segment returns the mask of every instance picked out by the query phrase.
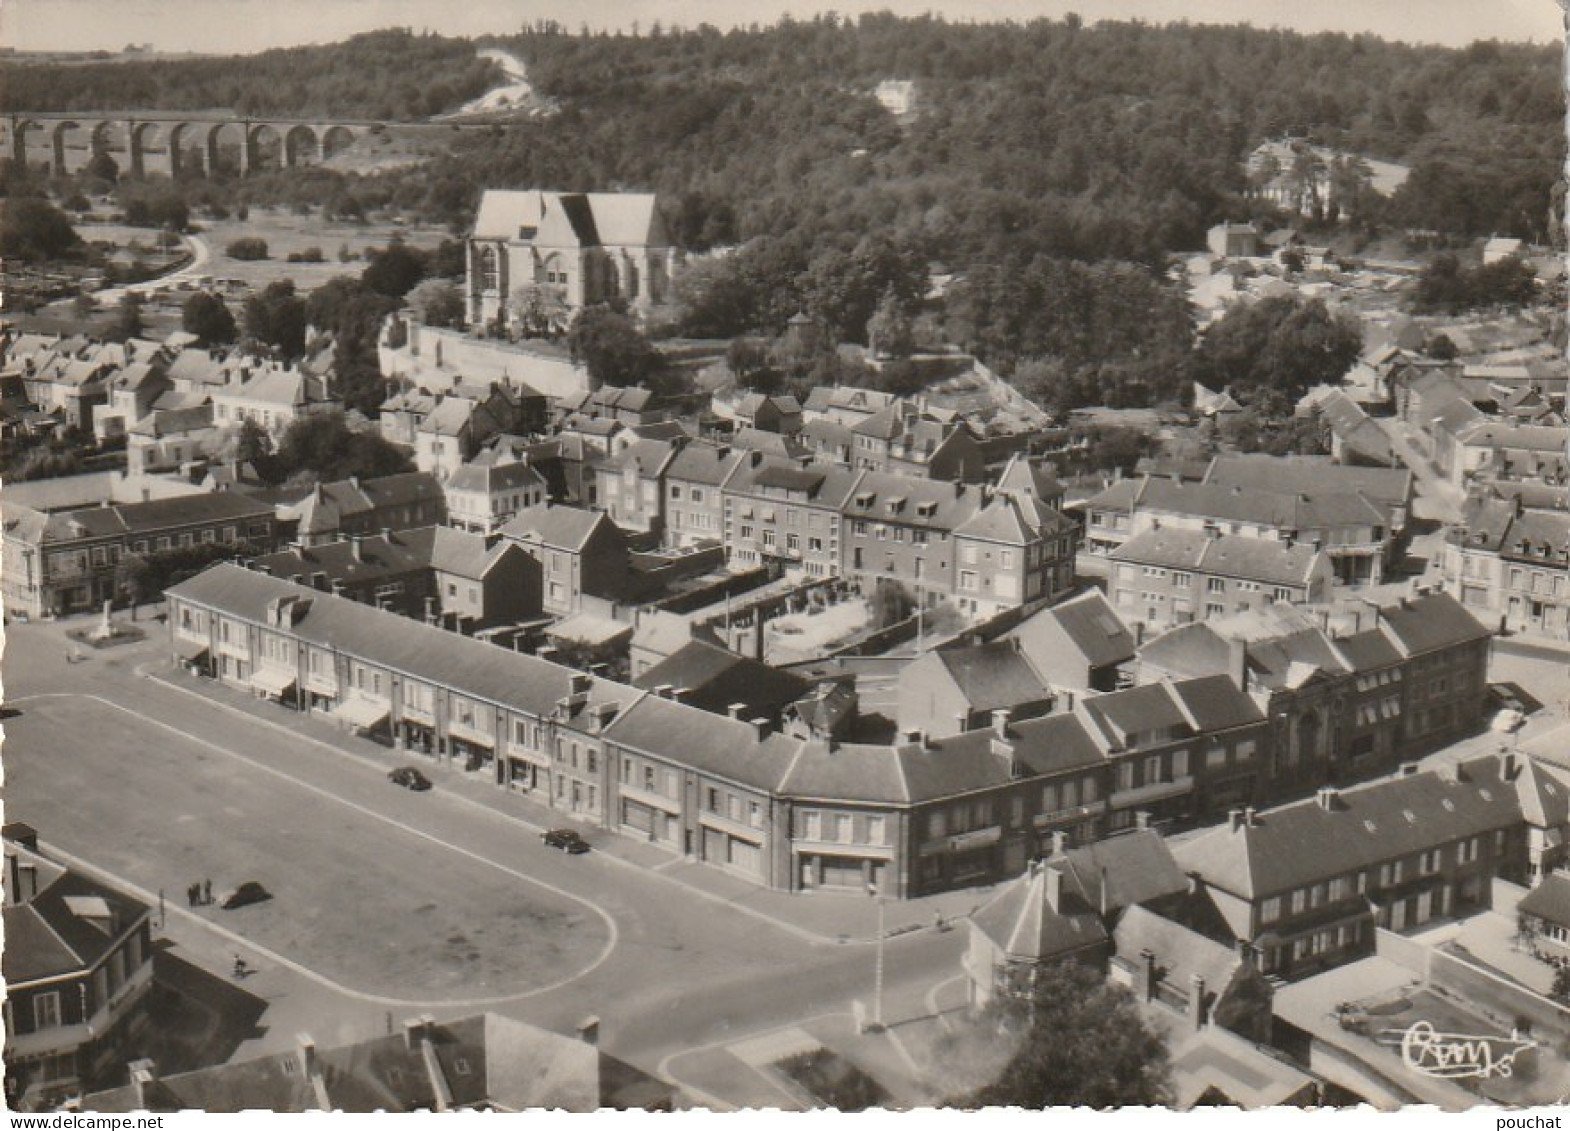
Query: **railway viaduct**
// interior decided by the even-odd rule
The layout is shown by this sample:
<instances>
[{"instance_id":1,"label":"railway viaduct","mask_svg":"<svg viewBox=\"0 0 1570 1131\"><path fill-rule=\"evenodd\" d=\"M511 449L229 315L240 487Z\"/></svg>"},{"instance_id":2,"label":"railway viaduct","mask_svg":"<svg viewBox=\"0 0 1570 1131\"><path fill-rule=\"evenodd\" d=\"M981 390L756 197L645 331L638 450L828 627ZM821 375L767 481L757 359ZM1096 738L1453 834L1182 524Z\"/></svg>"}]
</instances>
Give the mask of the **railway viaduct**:
<instances>
[{"instance_id":1,"label":"railway viaduct","mask_svg":"<svg viewBox=\"0 0 1570 1131\"><path fill-rule=\"evenodd\" d=\"M369 120L254 117L222 112L7 112L0 119L0 152L25 165L44 166L57 175L80 171L99 153L114 159L120 173L140 177L159 172L171 177L198 172L208 174L221 169L242 175L265 168L290 168L317 164L342 152L361 137L393 124ZM399 129L453 130L483 128L477 124L431 123L396 123Z\"/></svg>"}]
</instances>

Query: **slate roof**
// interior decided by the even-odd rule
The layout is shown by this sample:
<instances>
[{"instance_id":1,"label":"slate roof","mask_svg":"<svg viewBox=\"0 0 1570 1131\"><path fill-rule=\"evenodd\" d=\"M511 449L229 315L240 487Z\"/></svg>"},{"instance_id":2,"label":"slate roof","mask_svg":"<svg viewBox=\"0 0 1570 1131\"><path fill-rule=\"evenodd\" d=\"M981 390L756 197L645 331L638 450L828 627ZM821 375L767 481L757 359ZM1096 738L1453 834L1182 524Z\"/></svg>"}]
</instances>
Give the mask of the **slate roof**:
<instances>
[{"instance_id":1,"label":"slate roof","mask_svg":"<svg viewBox=\"0 0 1570 1131\"><path fill-rule=\"evenodd\" d=\"M698 771L760 790L778 790L802 742L773 732L761 738L750 722L734 720L641 692L641 698L619 714L606 731L606 738L630 749L669 759Z\"/></svg>"},{"instance_id":2,"label":"slate roof","mask_svg":"<svg viewBox=\"0 0 1570 1131\"><path fill-rule=\"evenodd\" d=\"M37 894L25 902L7 903L2 910L5 946L0 958L0 972L12 988L26 982L84 972L94 968L135 925L149 913L146 905L71 870L19 844L7 840L4 853L36 868ZM107 911L106 923L89 913L90 909Z\"/></svg>"},{"instance_id":3,"label":"slate roof","mask_svg":"<svg viewBox=\"0 0 1570 1131\"><path fill-rule=\"evenodd\" d=\"M1213 458L1204 482L1244 486L1285 494L1337 492L1358 492L1383 505L1404 505L1412 494L1413 474L1405 468L1372 468L1331 463L1327 457L1288 456L1282 457L1259 454L1226 453Z\"/></svg>"},{"instance_id":4,"label":"slate roof","mask_svg":"<svg viewBox=\"0 0 1570 1131\"><path fill-rule=\"evenodd\" d=\"M1084 505L1089 508L1202 517L1220 521L1243 522L1299 533L1306 538L1309 532L1363 525L1382 526L1387 520L1387 511L1357 492L1318 490L1294 494L1262 490L1240 484L1195 483L1148 477L1127 487L1130 481L1121 481Z\"/></svg>"},{"instance_id":5,"label":"slate roof","mask_svg":"<svg viewBox=\"0 0 1570 1131\"><path fill-rule=\"evenodd\" d=\"M150 533L171 528L204 523L269 519L273 517L273 507L233 492L218 492L72 510L52 516L48 540L64 540Z\"/></svg>"},{"instance_id":6,"label":"slate roof","mask_svg":"<svg viewBox=\"0 0 1570 1131\"><path fill-rule=\"evenodd\" d=\"M847 519L862 519L872 522L890 522L953 532L964 526L976 513L981 504L981 491L975 486L865 470L845 499L842 512ZM893 502L902 504L897 510L892 507Z\"/></svg>"},{"instance_id":7,"label":"slate roof","mask_svg":"<svg viewBox=\"0 0 1570 1131\"><path fill-rule=\"evenodd\" d=\"M1456 598L1445 592L1436 592L1380 608L1381 618L1388 631L1408 654L1419 654L1466 641L1485 639L1491 636L1491 631L1477 620Z\"/></svg>"},{"instance_id":8,"label":"slate roof","mask_svg":"<svg viewBox=\"0 0 1570 1131\"><path fill-rule=\"evenodd\" d=\"M540 716L551 714L558 702L570 694L573 669L435 627L404 616L229 564L219 564L170 589L168 593L255 623L267 624L269 605L283 598L296 598L305 606L291 630L308 643L331 647L436 685L456 688L473 697ZM626 703L642 692L591 675L589 703Z\"/></svg>"},{"instance_id":9,"label":"slate roof","mask_svg":"<svg viewBox=\"0 0 1570 1131\"><path fill-rule=\"evenodd\" d=\"M1093 589L1059 604L1043 609L1023 621L1006 635L1026 641L1036 634L1034 626L1055 625L1060 632L1046 637L1055 644L1066 638L1088 667L1105 667L1133 659L1136 651L1133 637L1100 589Z\"/></svg>"},{"instance_id":10,"label":"slate roof","mask_svg":"<svg viewBox=\"0 0 1570 1131\"><path fill-rule=\"evenodd\" d=\"M1162 835L1151 830L1136 830L1069 850L1048 860L1047 865L1063 872L1066 885L1072 886L1089 906L1113 915L1126 908L1186 893L1190 884Z\"/></svg>"},{"instance_id":11,"label":"slate roof","mask_svg":"<svg viewBox=\"0 0 1570 1131\"><path fill-rule=\"evenodd\" d=\"M128 430L131 435L156 439L171 435L181 435L196 431L203 431L214 427L212 404L205 404L190 408L152 411Z\"/></svg>"},{"instance_id":12,"label":"slate roof","mask_svg":"<svg viewBox=\"0 0 1570 1131\"><path fill-rule=\"evenodd\" d=\"M1137 969L1143 964L1142 953L1148 949L1155 957L1158 979L1186 997L1191 991L1191 978L1197 974L1204 979L1207 994L1223 992L1244 962L1235 950L1137 904L1128 908L1114 930L1113 939L1117 957Z\"/></svg>"},{"instance_id":13,"label":"slate roof","mask_svg":"<svg viewBox=\"0 0 1570 1131\"><path fill-rule=\"evenodd\" d=\"M1155 529L1133 536L1109 556L1113 560L1282 585L1303 585L1309 583L1325 556L1310 545L1243 536L1223 535L1214 538L1200 531Z\"/></svg>"},{"instance_id":14,"label":"slate roof","mask_svg":"<svg viewBox=\"0 0 1570 1131\"><path fill-rule=\"evenodd\" d=\"M1340 791L1338 805L1326 811L1315 798L1266 811L1237 829L1223 825L1176 846L1173 853L1184 870L1201 873L1207 883L1247 899L1263 898L1400 857L1416 855L1437 845L1506 827L1520 820L1520 806L1512 783L1500 779L1497 759L1483 758L1463 765L1460 780L1450 780L1436 772L1424 772Z\"/></svg>"},{"instance_id":15,"label":"slate roof","mask_svg":"<svg viewBox=\"0 0 1570 1131\"><path fill-rule=\"evenodd\" d=\"M1546 877L1519 902L1518 909L1520 914L1537 916L1547 922L1570 927L1570 876L1554 871Z\"/></svg>"},{"instance_id":16,"label":"slate roof","mask_svg":"<svg viewBox=\"0 0 1570 1131\"><path fill-rule=\"evenodd\" d=\"M528 462L514 460L502 463L466 463L454 471L447 481L446 486L447 491L463 491L489 493L513 490L528 486L547 487L546 479Z\"/></svg>"},{"instance_id":17,"label":"slate roof","mask_svg":"<svg viewBox=\"0 0 1570 1131\"><path fill-rule=\"evenodd\" d=\"M1002 640L974 646L939 650L933 654L973 711L1009 708L1050 698L1051 690L1013 640ZM914 678L930 679L931 665L924 665Z\"/></svg>"},{"instance_id":18,"label":"slate roof","mask_svg":"<svg viewBox=\"0 0 1570 1131\"><path fill-rule=\"evenodd\" d=\"M325 574L328 581L337 580L358 583L368 583L380 578L400 576L430 568L430 538L394 534L387 537L377 536L360 539L357 554L354 541L349 539L306 547L293 548L257 557L250 562L251 568L273 576L287 578L300 574L305 585L315 573Z\"/></svg>"},{"instance_id":19,"label":"slate roof","mask_svg":"<svg viewBox=\"0 0 1570 1131\"><path fill-rule=\"evenodd\" d=\"M1047 870L1033 867L1030 871L1007 884L1000 892L971 916L972 926L997 946L1010 959L1034 962L1049 962L1107 941L1107 934L1098 914L1073 891L1060 892L1057 907L1049 899Z\"/></svg>"},{"instance_id":20,"label":"slate roof","mask_svg":"<svg viewBox=\"0 0 1570 1131\"><path fill-rule=\"evenodd\" d=\"M783 709L806 694L812 688L809 680L702 640L693 640L633 680L632 685L649 691L664 686L689 691L682 702L717 714L726 714L733 703L746 706L742 716L746 721L756 717L777 718Z\"/></svg>"},{"instance_id":21,"label":"slate roof","mask_svg":"<svg viewBox=\"0 0 1570 1131\"><path fill-rule=\"evenodd\" d=\"M899 751L887 745L843 743L808 740L803 742L780 786L782 794L796 798L853 801L874 804L895 804L909 801L909 792Z\"/></svg>"},{"instance_id":22,"label":"slate roof","mask_svg":"<svg viewBox=\"0 0 1570 1131\"><path fill-rule=\"evenodd\" d=\"M589 511L574 507L544 503L521 509L500 531L504 536L517 540L575 552L581 551L602 524L615 526L604 512Z\"/></svg>"},{"instance_id":23,"label":"slate roof","mask_svg":"<svg viewBox=\"0 0 1570 1131\"><path fill-rule=\"evenodd\" d=\"M534 240L536 230L553 217L560 217L581 245L640 246L653 242L660 233L654 194L618 193L598 193L578 194L531 191L487 190L482 196L473 233L475 237Z\"/></svg>"},{"instance_id":24,"label":"slate roof","mask_svg":"<svg viewBox=\"0 0 1570 1131\"><path fill-rule=\"evenodd\" d=\"M726 447L698 441L684 445L666 469L667 482L689 483L717 487L723 483L735 466L745 458L743 454Z\"/></svg>"}]
</instances>

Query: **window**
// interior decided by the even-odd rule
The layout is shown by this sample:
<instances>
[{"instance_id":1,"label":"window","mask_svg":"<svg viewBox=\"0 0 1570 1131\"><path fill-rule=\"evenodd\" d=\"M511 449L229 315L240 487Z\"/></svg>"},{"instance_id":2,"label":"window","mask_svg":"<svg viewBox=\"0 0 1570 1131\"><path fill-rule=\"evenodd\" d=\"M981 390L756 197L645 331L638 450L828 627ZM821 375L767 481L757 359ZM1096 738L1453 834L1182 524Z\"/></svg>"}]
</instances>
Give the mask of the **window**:
<instances>
[{"instance_id":1,"label":"window","mask_svg":"<svg viewBox=\"0 0 1570 1131\"><path fill-rule=\"evenodd\" d=\"M815 811L810 811L805 814L805 827L804 834L806 839L813 841L822 841L822 821L821 814Z\"/></svg>"},{"instance_id":2,"label":"window","mask_svg":"<svg viewBox=\"0 0 1570 1131\"><path fill-rule=\"evenodd\" d=\"M761 828L763 824L763 816L761 803L755 800L749 801L748 823L752 828Z\"/></svg>"},{"instance_id":3,"label":"window","mask_svg":"<svg viewBox=\"0 0 1570 1131\"><path fill-rule=\"evenodd\" d=\"M1280 917L1281 901L1279 897L1272 897L1262 901L1260 912L1260 920L1261 924L1277 921Z\"/></svg>"},{"instance_id":4,"label":"window","mask_svg":"<svg viewBox=\"0 0 1570 1131\"><path fill-rule=\"evenodd\" d=\"M836 814L835 819L836 831L835 840L840 843L851 843L853 839L853 823L850 814Z\"/></svg>"},{"instance_id":5,"label":"window","mask_svg":"<svg viewBox=\"0 0 1570 1131\"><path fill-rule=\"evenodd\" d=\"M869 816L868 821L868 826L867 842L874 845L881 845L886 843L886 818L882 816Z\"/></svg>"},{"instance_id":6,"label":"window","mask_svg":"<svg viewBox=\"0 0 1570 1131\"><path fill-rule=\"evenodd\" d=\"M1291 894L1290 906L1292 914L1298 914L1304 911L1307 903L1307 889L1295 889Z\"/></svg>"},{"instance_id":7,"label":"window","mask_svg":"<svg viewBox=\"0 0 1570 1131\"><path fill-rule=\"evenodd\" d=\"M707 787L705 797L705 807L708 812L719 814L721 812L720 805L719 791L713 787Z\"/></svg>"},{"instance_id":8,"label":"window","mask_svg":"<svg viewBox=\"0 0 1570 1131\"><path fill-rule=\"evenodd\" d=\"M598 760L597 751L593 748L589 748L586 752L586 772L591 773L597 773L598 767Z\"/></svg>"},{"instance_id":9,"label":"window","mask_svg":"<svg viewBox=\"0 0 1570 1131\"><path fill-rule=\"evenodd\" d=\"M59 992L55 991L38 994L33 1001L35 1029L41 1030L60 1026Z\"/></svg>"},{"instance_id":10,"label":"window","mask_svg":"<svg viewBox=\"0 0 1570 1131\"><path fill-rule=\"evenodd\" d=\"M928 814L927 823L927 834L929 838L939 838L947 835L947 827L946 814L940 810L934 810Z\"/></svg>"},{"instance_id":11,"label":"window","mask_svg":"<svg viewBox=\"0 0 1570 1131\"><path fill-rule=\"evenodd\" d=\"M1225 591L1225 580L1218 578L1208 578L1206 584L1207 592L1214 593L1221 593Z\"/></svg>"}]
</instances>

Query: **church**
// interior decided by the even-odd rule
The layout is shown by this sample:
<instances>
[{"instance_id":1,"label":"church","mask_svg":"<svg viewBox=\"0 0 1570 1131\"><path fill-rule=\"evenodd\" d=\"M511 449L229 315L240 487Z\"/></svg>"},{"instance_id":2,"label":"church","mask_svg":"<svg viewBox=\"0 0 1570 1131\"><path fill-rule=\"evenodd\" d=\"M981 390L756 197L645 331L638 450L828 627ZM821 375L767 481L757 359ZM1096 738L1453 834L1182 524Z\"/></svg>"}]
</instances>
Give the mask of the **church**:
<instances>
[{"instance_id":1,"label":"church","mask_svg":"<svg viewBox=\"0 0 1570 1131\"><path fill-rule=\"evenodd\" d=\"M562 322L584 307L621 298L634 314L645 314L671 302L670 275L675 256L653 194L489 190L484 193L468 244L467 299L470 326L501 330L527 330L514 298L520 288L537 285L541 308L553 312L552 321Z\"/></svg>"}]
</instances>

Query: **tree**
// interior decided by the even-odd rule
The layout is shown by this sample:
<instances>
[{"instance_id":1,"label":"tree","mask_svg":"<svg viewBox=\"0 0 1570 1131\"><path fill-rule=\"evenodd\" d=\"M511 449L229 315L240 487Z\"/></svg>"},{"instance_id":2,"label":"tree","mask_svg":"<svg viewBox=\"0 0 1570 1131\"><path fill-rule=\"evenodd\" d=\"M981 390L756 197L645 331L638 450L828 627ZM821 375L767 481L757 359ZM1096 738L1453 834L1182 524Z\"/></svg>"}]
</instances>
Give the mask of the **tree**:
<instances>
[{"instance_id":1,"label":"tree","mask_svg":"<svg viewBox=\"0 0 1570 1131\"><path fill-rule=\"evenodd\" d=\"M660 355L628 317L603 306L582 309L573 322L567 338L573 358L587 366L590 376L600 383L623 386L639 384L654 376L660 366Z\"/></svg>"},{"instance_id":2,"label":"tree","mask_svg":"<svg viewBox=\"0 0 1570 1131\"><path fill-rule=\"evenodd\" d=\"M75 296L72 302L73 313L78 320L85 321L89 319L98 308L98 302L92 293L82 292Z\"/></svg>"},{"instance_id":3,"label":"tree","mask_svg":"<svg viewBox=\"0 0 1570 1131\"><path fill-rule=\"evenodd\" d=\"M66 258L81 249L82 241L63 212L42 198L25 196L7 199L0 207L0 257L35 262Z\"/></svg>"},{"instance_id":4,"label":"tree","mask_svg":"<svg viewBox=\"0 0 1570 1131\"><path fill-rule=\"evenodd\" d=\"M915 349L913 321L904 304L890 288L885 293L876 310L867 323L866 332L868 343L875 356L882 358L908 358Z\"/></svg>"},{"instance_id":5,"label":"tree","mask_svg":"<svg viewBox=\"0 0 1570 1131\"><path fill-rule=\"evenodd\" d=\"M225 254L230 258L243 261L254 261L265 260L269 258L269 248L266 241L258 237L242 237L231 241L225 248Z\"/></svg>"},{"instance_id":6,"label":"tree","mask_svg":"<svg viewBox=\"0 0 1570 1131\"><path fill-rule=\"evenodd\" d=\"M1427 357L1441 361L1451 361L1459 357L1459 350L1454 341L1447 335L1441 332L1434 335L1425 341L1422 347L1422 351Z\"/></svg>"},{"instance_id":7,"label":"tree","mask_svg":"<svg viewBox=\"0 0 1570 1131\"><path fill-rule=\"evenodd\" d=\"M245 337L249 342L269 349L284 361L293 361L303 355L307 322L305 302L297 296L293 282L285 279L276 281L246 299L243 310Z\"/></svg>"},{"instance_id":8,"label":"tree","mask_svg":"<svg viewBox=\"0 0 1570 1131\"><path fill-rule=\"evenodd\" d=\"M991 1010L998 1023L1024 1029L1023 1041L995 1082L956 1102L962 1107L1013 1106L1035 1109L1059 1106L1106 1108L1171 1103L1170 1068L1164 1041L1143 1017L1127 989L1107 983L1098 971L1078 963L1066 962L1046 967L1037 979L1031 1003L1009 1001Z\"/></svg>"},{"instance_id":9,"label":"tree","mask_svg":"<svg viewBox=\"0 0 1570 1131\"><path fill-rule=\"evenodd\" d=\"M234 463L253 463L273 454L273 442L270 434L264 427L251 417L246 417L234 428L232 436L231 458Z\"/></svg>"},{"instance_id":10,"label":"tree","mask_svg":"<svg viewBox=\"0 0 1570 1131\"><path fill-rule=\"evenodd\" d=\"M449 280L433 278L419 283L407 296L407 303L416 310L426 325L437 327L463 327L466 311L462 288Z\"/></svg>"},{"instance_id":11,"label":"tree","mask_svg":"<svg viewBox=\"0 0 1570 1131\"><path fill-rule=\"evenodd\" d=\"M106 332L106 337L112 341L123 341L140 336L144 329L142 314L142 297L134 291L127 291L122 294L117 306L114 320Z\"/></svg>"},{"instance_id":12,"label":"tree","mask_svg":"<svg viewBox=\"0 0 1570 1131\"><path fill-rule=\"evenodd\" d=\"M222 297L213 293L200 291L191 295L182 306L181 323L184 331L195 336L198 347L207 348L233 343L237 336L237 326L233 315Z\"/></svg>"},{"instance_id":13,"label":"tree","mask_svg":"<svg viewBox=\"0 0 1570 1131\"><path fill-rule=\"evenodd\" d=\"M394 240L385 248L371 253L360 280L371 290L390 298L403 298L427 273L425 257L399 240Z\"/></svg>"},{"instance_id":14,"label":"tree","mask_svg":"<svg viewBox=\"0 0 1570 1131\"><path fill-rule=\"evenodd\" d=\"M99 150L89 160L83 170L83 175L96 180L106 182L112 186L119 178L120 170L118 165L107 151Z\"/></svg>"},{"instance_id":15,"label":"tree","mask_svg":"<svg viewBox=\"0 0 1570 1131\"><path fill-rule=\"evenodd\" d=\"M342 412L335 411L308 415L292 421L280 441L277 454L284 471L291 476L333 481L354 476L364 479L379 477L414 470L409 456L374 431L355 432L349 428Z\"/></svg>"},{"instance_id":16,"label":"tree","mask_svg":"<svg viewBox=\"0 0 1570 1131\"><path fill-rule=\"evenodd\" d=\"M565 288L559 284L526 283L514 289L510 298L510 311L526 337L555 337L567 329L571 320Z\"/></svg>"},{"instance_id":17,"label":"tree","mask_svg":"<svg viewBox=\"0 0 1570 1131\"><path fill-rule=\"evenodd\" d=\"M117 563L115 571L115 589L131 604L132 620L136 619L138 606L148 595L153 578L151 567L146 557L134 552L126 552Z\"/></svg>"},{"instance_id":18,"label":"tree","mask_svg":"<svg viewBox=\"0 0 1570 1131\"><path fill-rule=\"evenodd\" d=\"M1560 966L1555 971L1550 992L1550 996L1555 1000L1564 1004L1570 1004L1570 967Z\"/></svg>"},{"instance_id":19,"label":"tree","mask_svg":"<svg viewBox=\"0 0 1570 1131\"><path fill-rule=\"evenodd\" d=\"M1277 296L1232 308L1208 330L1195 355L1195 379L1212 388L1230 387L1240 400L1259 408L1267 417L1286 417L1303 394L1314 385L1337 383L1355 361L1362 349L1361 328L1347 315L1331 312L1321 299L1303 300L1295 296Z\"/></svg>"}]
</instances>

